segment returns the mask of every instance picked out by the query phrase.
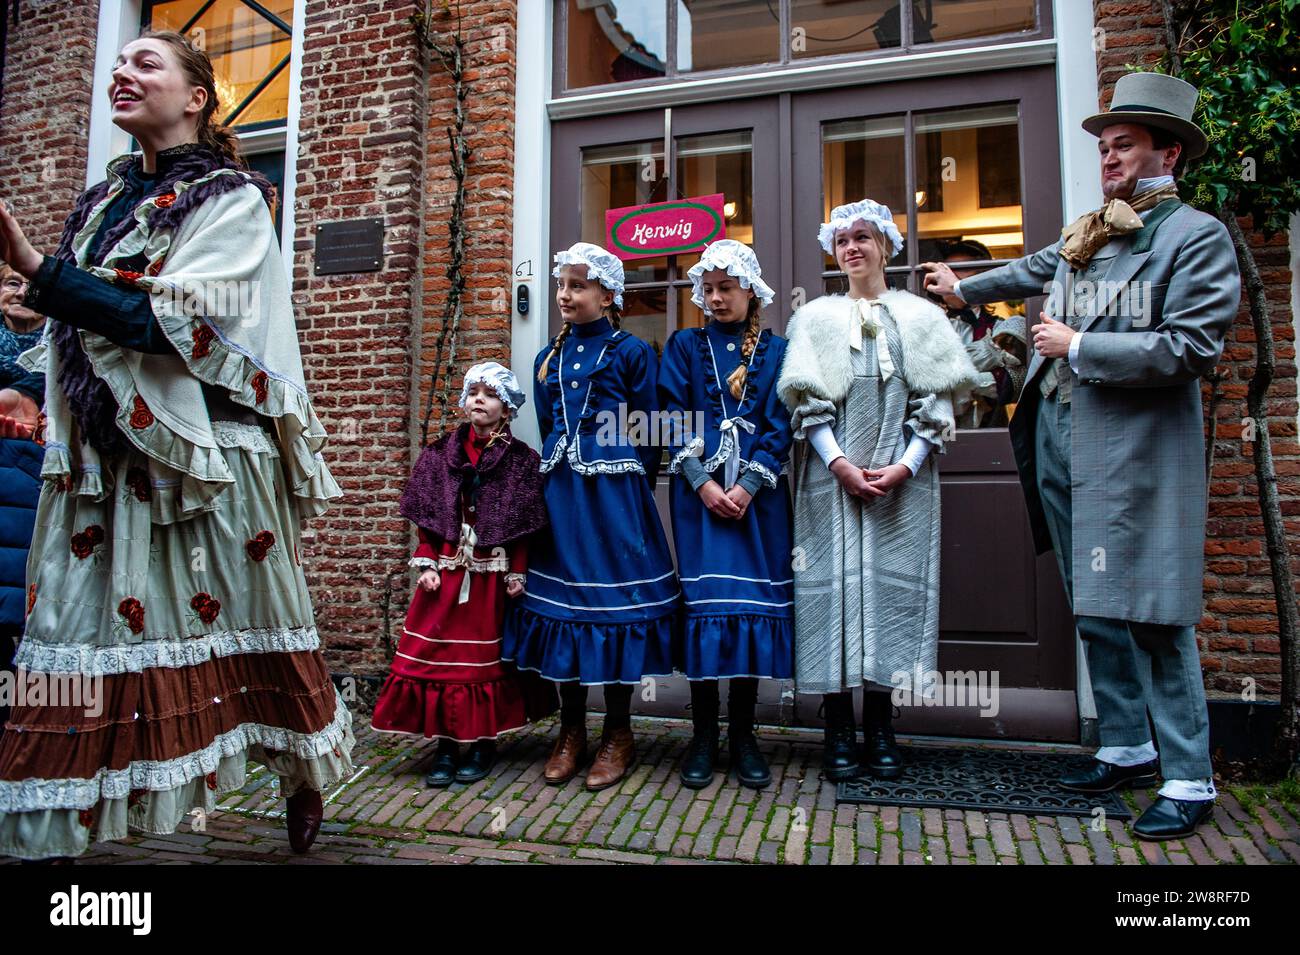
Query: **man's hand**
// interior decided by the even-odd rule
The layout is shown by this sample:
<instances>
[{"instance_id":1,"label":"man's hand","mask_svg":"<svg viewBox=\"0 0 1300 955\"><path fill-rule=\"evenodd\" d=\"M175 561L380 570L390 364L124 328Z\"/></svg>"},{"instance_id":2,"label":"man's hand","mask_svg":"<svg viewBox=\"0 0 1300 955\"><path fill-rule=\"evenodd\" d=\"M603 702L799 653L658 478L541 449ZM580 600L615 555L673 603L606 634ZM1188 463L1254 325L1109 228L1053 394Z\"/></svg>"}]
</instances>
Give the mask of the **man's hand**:
<instances>
[{"instance_id":1,"label":"man's hand","mask_svg":"<svg viewBox=\"0 0 1300 955\"><path fill-rule=\"evenodd\" d=\"M902 483L912 476L911 470L905 464L897 463L878 469L867 469L863 472L869 480L869 487L877 489L882 496L894 487Z\"/></svg>"},{"instance_id":2,"label":"man's hand","mask_svg":"<svg viewBox=\"0 0 1300 955\"><path fill-rule=\"evenodd\" d=\"M25 277L30 279L37 274L44 257L31 246L5 202L0 200L0 258Z\"/></svg>"},{"instance_id":3,"label":"man's hand","mask_svg":"<svg viewBox=\"0 0 1300 955\"><path fill-rule=\"evenodd\" d=\"M1039 315L1043 324L1034 325L1031 330L1035 349L1038 353L1046 358L1064 358L1068 356L1070 343L1076 331L1068 325L1050 318L1044 310Z\"/></svg>"},{"instance_id":4,"label":"man's hand","mask_svg":"<svg viewBox=\"0 0 1300 955\"><path fill-rule=\"evenodd\" d=\"M955 294L954 287L958 278L950 267L944 263L926 262L921 265L926 269L928 274L924 277L924 290L942 297L943 301L951 308L961 308L967 303Z\"/></svg>"},{"instance_id":5,"label":"man's hand","mask_svg":"<svg viewBox=\"0 0 1300 955\"><path fill-rule=\"evenodd\" d=\"M733 486L726 491L726 496L738 507L739 512L736 516L737 519L743 518L752 499L752 495L743 487L738 484Z\"/></svg>"},{"instance_id":6,"label":"man's hand","mask_svg":"<svg viewBox=\"0 0 1300 955\"><path fill-rule=\"evenodd\" d=\"M34 436L40 409L30 397L14 389L0 390L0 437L6 438L29 439Z\"/></svg>"},{"instance_id":7,"label":"man's hand","mask_svg":"<svg viewBox=\"0 0 1300 955\"><path fill-rule=\"evenodd\" d=\"M417 583L420 588L427 592L432 592L437 590L440 585L440 577L437 571L432 568L427 568L419 577Z\"/></svg>"},{"instance_id":8,"label":"man's hand","mask_svg":"<svg viewBox=\"0 0 1300 955\"><path fill-rule=\"evenodd\" d=\"M739 506L721 487L715 480L709 480L699 488L698 493L706 507L713 514L724 519L737 519L742 512Z\"/></svg>"}]
</instances>

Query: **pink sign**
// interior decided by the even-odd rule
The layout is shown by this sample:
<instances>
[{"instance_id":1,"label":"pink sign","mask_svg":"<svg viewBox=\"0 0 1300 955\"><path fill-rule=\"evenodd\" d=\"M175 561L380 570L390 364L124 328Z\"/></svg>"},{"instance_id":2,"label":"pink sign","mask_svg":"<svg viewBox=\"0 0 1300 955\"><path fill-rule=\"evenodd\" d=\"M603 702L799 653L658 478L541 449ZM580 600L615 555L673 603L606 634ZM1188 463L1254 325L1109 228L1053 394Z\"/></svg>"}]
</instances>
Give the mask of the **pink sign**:
<instances>
[{"instance_id":1,"label":"pink sign","mask_svg":"<svg viewBox=\"0 0 1300 955\"><path fill-rule=\"evenodd\" d=\"M725 237L724 194L719 193L669 202L611 209L606 212L607 248L623 260L642 257L681 253L703 249L708 243Z\"/></svg>"}]
</instances>

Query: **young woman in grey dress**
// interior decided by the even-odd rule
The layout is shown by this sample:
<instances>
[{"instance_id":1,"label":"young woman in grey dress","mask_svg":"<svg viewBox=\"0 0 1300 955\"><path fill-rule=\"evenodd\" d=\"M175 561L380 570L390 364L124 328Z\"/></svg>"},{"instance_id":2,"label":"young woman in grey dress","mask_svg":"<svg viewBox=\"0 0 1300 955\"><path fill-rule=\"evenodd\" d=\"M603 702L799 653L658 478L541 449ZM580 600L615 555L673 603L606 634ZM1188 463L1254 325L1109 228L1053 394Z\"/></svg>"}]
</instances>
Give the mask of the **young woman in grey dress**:
<instances>
[{"instance_id":1,"label":"young woman in grey dress","mask_svg":"<svg viewBox=\"0 0 1300 955\"><path fill-rule=\"evenodd\" d=\"M851 691L863 686L867 769L883 779L900 775L902 760L893 738L891 691L926 693L937 661L940 516L936 455L954 435L954 400L973 386L977 374L941 309L914 295L886 288L885 265L903 244L888 207L865 200L836 208L818 237L848 278L849 294L817 297L796 311L787 330L789 345L778 388L791 414L796 451L794 536L795 676L798 692L824 694L826 725L823 772L829 779L849 779L860 771Z\"/></svg>"}]
</instances>

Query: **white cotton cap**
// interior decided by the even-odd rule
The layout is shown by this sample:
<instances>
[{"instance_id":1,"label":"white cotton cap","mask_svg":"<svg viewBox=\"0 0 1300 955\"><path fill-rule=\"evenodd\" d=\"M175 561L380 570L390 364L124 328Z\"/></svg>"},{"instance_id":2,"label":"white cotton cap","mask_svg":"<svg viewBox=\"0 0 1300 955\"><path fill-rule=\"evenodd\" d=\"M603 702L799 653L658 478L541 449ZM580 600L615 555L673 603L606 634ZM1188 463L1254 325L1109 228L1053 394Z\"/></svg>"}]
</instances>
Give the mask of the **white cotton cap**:
<instances>
[{"instance_id":1,"label":"white cotton cap","mask_svg":"<svg viewBox=\"0 0 1300 955\"><path fill-rule=\"evenodd\" d=\"M692 282L692 302L707 312L701 289L704 274L709 271L721 269L738 280L743 288L751 289L764 306L770 305L775 296L774 291L761 280L761 269L756 255L750 247L736 240L721 239L706 247L699 262L692 266L687 273Z\"/></svg>"},{"instance_id":2,"label":"white cotton cap","mask_svg":"<svg viewBox=\"0 0 1300 955\"><path fill-rule=\"evenodd\" d=\"M578 242L565 251L555 253L553 259L556 264L552 272L552 277L559 278L561 267L567 265L586 265L589 277L598 280L603 287L614 293L614 305L619 308L623 308L624 271L622 260L604 248L591 243Z\"/></svg>"},{"instance_id":3,"label":"white cotton cap","mask_svg":"<svg viewBox=\"0 0 1300 955\"><path fill-rule=\"evenodd\" d=\"M525 404L526 398L513 372L498 362L491 361L473 365L467 371L464 378L459 405L464 409L472 385L485 384L492 388L513 416Z\"/></svg>"},{"instance_id":4,"label":"white cotton cap","mask_svg":"<svg viewBox=\"0 0 1300 955\"><path fill-rule=\"evenodd\" d=\"M832 210L830 221L822 224L819 231L818 239L821 246L827 254L834 255L834 239L836 231L849 228L856 222L860 221L874 224L885 237L892 250L890 257L897 255L903 246L903 240L888 207L869 199L864 199L859 202L838 206Z\"/></svg>"}]
</instances>

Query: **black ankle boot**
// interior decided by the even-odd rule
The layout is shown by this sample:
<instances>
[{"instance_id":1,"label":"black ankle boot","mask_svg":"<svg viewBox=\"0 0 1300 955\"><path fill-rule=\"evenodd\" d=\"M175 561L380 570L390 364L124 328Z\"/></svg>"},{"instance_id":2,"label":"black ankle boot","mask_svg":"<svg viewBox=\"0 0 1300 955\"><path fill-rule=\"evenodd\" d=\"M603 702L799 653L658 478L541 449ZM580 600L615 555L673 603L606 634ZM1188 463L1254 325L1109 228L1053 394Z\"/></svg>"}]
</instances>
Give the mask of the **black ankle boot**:
<instances>
[{"instance_id":1,"label":"black ankle boot","mask_svg":"<svg viewBox=\"0 0 1300 955\"><path fill-rule=\"evenodd\" d=\"M886 780L897 779L902 774L903 764L902 754L897 745L892 725L893 705L889 693L869 691L864 693L864 761L869 772L875 777Z\"/></svg>"},{"instance_id":2,"label":"black ankle boot","mask_svg":"<svg viewBox=\"0 0 1300 955\"><path fill-rule=\"evenodd\" d=\"M450 739L440 739L432 765L425 779L427 786L438 788L449 786L454 780L459 752L458 745Z\"/></svg>"},{"instance_id":3,"label":"black ankle boot","mask_svg":"<svg viewBox=\"0 0 1300 955\"><path fill-rule=\"evenodd\" d=\"M824 694L823 707L825 723L823 757L823 774L827 779L836 781L854 778L860 771L856 741L856 729L851 692Z\"/></svg>"},{"instance_id":4,"label":"black ankle boot","mask_svg":"<svg viewBox=\"0 0 1300 955\"><path fill-rule=\"evenodd\" d=\"M771 774L768 765L759 748L758 742L752 730L743 729L737 730L733 728L729 735L728 745L731 766L736 772L739 783L749 788L762 789L771 783Z\"/></svg>"},{"instance_id":5,"label":"black ankle boot","mask_svg":"<svg viewBox=\"0 0 1300 955\"><path fill-rule=\"evenodd\" d=\"M496 753L496 745L494 740L479 740L471 745L464 760L455 771L455 782L469 784L485 778L489 774L495 761Z\"/></svg>"},{"instance_id":6,"label":"black ankle boot","mask_svg":"<svg viewBox=\"0 0 1300 955\"><path fill-rule=\"evenodd\" d=\"M719 746L719 734L716 724L711 730L704 728L696 729L681 762L679 769L679 777L682 785L692 789L700 789L706 787L713 781Z\"/></svg>"}]
</instances>

